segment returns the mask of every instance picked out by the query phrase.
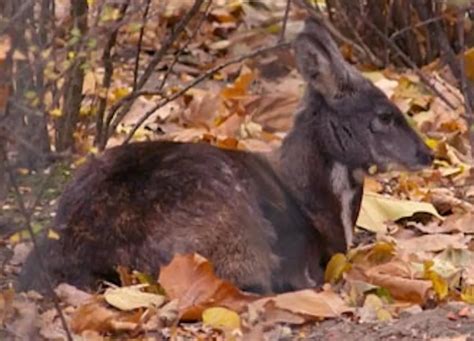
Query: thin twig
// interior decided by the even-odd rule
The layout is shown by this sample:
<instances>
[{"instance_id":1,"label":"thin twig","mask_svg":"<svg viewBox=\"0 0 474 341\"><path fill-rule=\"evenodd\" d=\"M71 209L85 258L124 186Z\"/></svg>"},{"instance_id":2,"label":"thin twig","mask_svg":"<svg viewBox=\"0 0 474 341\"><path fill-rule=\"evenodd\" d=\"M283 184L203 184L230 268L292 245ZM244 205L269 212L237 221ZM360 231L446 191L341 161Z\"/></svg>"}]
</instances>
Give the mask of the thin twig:
<instances>
[{"instance_id":1,"label":"thin twig","mask_svg":"<svg viewBox=\"0 0 474 341\"><path fill-rule=\"evenodd\" d=\"M423 83L452 110L456 109L455 105L452 104L431 82L431 81L412 60L409 56L404 53L394 42L383 33L374 24L367 20L366 24L396 53L400 56L400 57L408 66L414 70L414 71L420 78Z\"/></svg>"},{"instance_id":2,"label":"thin twig","mask_svg":"<svg viewBox=\"0 0 474 341\"><path fill-rule=\"evenodd\" d=\"M221 70L228 66L239 63L247 59L252 58L267 52L286 47L290 47L290 44L285 42L281 43L281 42L276 44L269 47L264 47L256 50L247 54L242 55L229 60L210 69L196 78L183 88L179 91L169 97L166 98L155 106L145 113L135 125L132 129L123 143L123 144L127 144L131 139L135 133L146 120L155 112L159 109L183 95L189 90Z\"/></svg>"},{"instance_id":3,"label":"thin twig","mask_svg":"<svg viewBox=\"0 0 474 341\"><path fill-rule=\"evenodd\" d=\"M195 0L195 1L192 7L186 14L176 25L175 29L167 39L163 43L159 51L155 54L142 75L137 82L137 89L142 89L155 69L169 49L178 38L191 20L198 12L205 0ZM105 123L105 129L106 133L103 139L101 147L105 148L108 138L116 129L118 125L128 112L133 104L134 99L126 101L121 101L122 107L116 106L110 111ZM119 107L121 111L117 111Z\"/></svg>"},{"instance_id":4,"label":"thin twig","mask_svg":"<svg viewBox=\"0 0 474 341\"><path fill-rule=\"evenodd\" d=\"M135 57L134 71L133 76L134 74L133 85L133 90L137 90L138 73L139 69L140 57L143 41L143 38L146 24L150 6L151 0L146 0L146 5L142 18L142 25L140 29L138 42L137 44L136 59Z\"/></svg>"},{"instance_id":5,"label":"thin twig","mask_svg":"<svg viewBox=\"0 0 474 341\"><path fill-rule=\"evenodd\" d=\"M365 54L376 67L380 67L384 66L384 65L383 61L378 58L365 43L363 39L357 30L353 30L353 34L355 38L358 42L363 50L364 50ZM346 12L346 10L343 10L341 5L339 1L337 0L336 1L338 6L340 10L337 12L343 17L343 21L347 24L351 22Z\"/></svg>"},{"instance_id":6,"label":"thin twig","mask_svg":"<svg viewBox=\"0 0 474 341\"><path fill-rule=\"evenodd\" d=\"M161 61L164 56L168 50L178 38L191 20L198 12L205 0L195 0L195 1L192 7L180 21L179 21L171 35L164 41L162 46L158 52L154 55L150 62L145 69L144 73L140 78L137 83L137 88L139 89L143 87L150 77L154 71L156 67Z\"/></svg>"},{"instance_id":7,"label":"thin twig","mask_svg":"<svg viewBox=\"0 0 474 341\"><path fill-rule=\"evenodd\" d=\"M18 20L22 18L25 13L29 10L31 6L33 6L35 1L33 0L29 0L25 2L24 2L9 21L7 22L5 26L1 27L0 32L0 36L2 35L9 30L11 25L16 23L15 22Z\"/></svg>"},{"instance_id":8,"label":"thin twig","mask_svg":"<svg viewBox=\"0 0 474 341\"><path fill-rule=\"evenodd\" d=\"M56 309L68 341L72 341L73 339L63 312L60 306L60 300L55 291L50 277L45 268L43 258L37 242L36 237L31 224L31 217L37 204L38 204L45 191L48 182L51 177L53 172L51 171L43 182L34 204L28 210L26 206L13 170L10 164L5 151L3 151L5 163L11 186L13 189L19 210L23 216L29 234L33 245L33 252L35 252L41 272L46 281L46 287L53 300L54 307Z\"/></svg>"},{"instance_id":9,"label":"thin twig","mask_svg":"<svg viewBox=\"0 0 474 341\"><path fill-rule=\"evenodd\" d=\"M444 16L445 15L439 15L441 16L433 17L428 19L415 24L416 25L410 25L403 28L391 34L389 39L393 40L397 37L407 32L408 31L423 27L435 22L443 20Z\"/></svg>"},{"instance_id":10,"label":"thin twig","mask_svg":"<svg viewBox=\"0 0 474 341\"><path fill-rule=\"evenodd\" d=\"M288 18L289 20L289 15L291 4L291 0L287 0L285 11L282 23L282 27L281 29L279 41L282 42L285 40L285 35L287 26Z\"/></svg>"},{"instance_id":11,"label":"thin twig","mask_svg":"<svg viewBox=\"0 0 474 341\"><path fill-rule=\"evenodd\" d=\"M193 40L196 36L205 20L208 16L212 2L212 0L209 0L206 6L205 10L198 23L196 28L193 33L189 36L187 40L183 45L176 53L173 60L169 66L159 86L157 87L160 92L163 88L176 63L178 62L180 56Z\"/></svg>"},{"instance_id":12,"label":"thin twig","mask_svg":"<svg viewBox=\"0 0 474 341\"><path fill-rule=\"evenodd\" d=\"M99 96L97 113L96 116L96 128L95 145L99 145L101 140L102 140L104 117L107 105L107 99L110 89L112 83L112 79L114 71L114 67L112 59L112 50L116 44L118 33L121 25L116 25L114 30L111 33L103 52L102 59L104 66L104 75L102 83L102 88L105 89L105 94ZM127 0L120 8L118 18L116 19L116 23L120 23L122 22L131 0Z\"/></svg>"}]
</instances>

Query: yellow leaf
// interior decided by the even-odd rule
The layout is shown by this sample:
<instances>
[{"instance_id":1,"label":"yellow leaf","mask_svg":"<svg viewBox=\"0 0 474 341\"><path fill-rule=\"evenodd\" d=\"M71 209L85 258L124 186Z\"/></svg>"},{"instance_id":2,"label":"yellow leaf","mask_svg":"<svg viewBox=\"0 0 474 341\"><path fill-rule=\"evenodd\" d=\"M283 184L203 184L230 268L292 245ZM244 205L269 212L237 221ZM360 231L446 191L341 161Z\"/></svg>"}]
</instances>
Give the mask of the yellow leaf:
<instances>
[{"instance_id":1,"label":"yellow leaf","mask_svg":"<svg viewBox=\"0 0 474 341\"><path fill-rule=\"evenodd\" d=\"M119 87L121 88L114 89L111 94L111 100L113 101L117 101L128 95L130 92L129 88L127 87Z\"/></svg>"},{"instance_id":2,"label":"yellow leaf","mask_svg":"<svg viewBox=\"0 0 474 341\"><path fill-rule=\"evenodd\" d=\"M465 65L466 75L469 80L474 81L474 48L470 48L465 52L464 59Z\"/></svg>"},{"instance_id":3,"label":"yellow leaf","mask_svg":"<svg viewBox=\"0 0 474 341\"><path fill-rule=\"evenodd\" d=\"M207 309L203 311L202 315L202 319L203 323L214 328L219 329L232 330L240 328L240 319L239 315L235 312L231 310L221 307L213 307Z\"/></svg>"},{"instance_id":4,"label":"yellow leaf","mask_svg":"<svg viewBox=\"0 0 474 341\"><path fill-rule=\"evenodd\" d=\"M144 285L137 285L135 286L124 287L118 288L110 288L105 291L104 296L106 302L114 307L124 311L134 310L140 308L146 308L150 306L154 306L158 307L162 305L165 301L164 296L159 295L140 291L140 288L144 288Z\"/></svg>"},{"instance_id":5,"label":"yellow leaf","mask_svg":"<svg viewBox=\"0 0 474 341\"><path fill-rule=\"evenodd\" d=\"M474 285L467 285L462 289L461 298L464 302L474 305Z\"/></svg>"},{"instance_id":6,"label":"yellow leaf","mask_svg":"<svg viewBox=\"0 0 474 341\"><path fill-rule=\"evenodd\" d=\"M55 231L52 229L48 229L48 233L47 237L48 239L59 240L60 238L59 234Z\"/></svg>"},{"instance_id":7,"label":"yellow leaf","mask_svg":"<svg viewBox=\"0 0 474 341\"><path fill-rule=\"evenodd\" d=\"M429 203L395 199L386 197L373 193L364 193L360 213L356 224L361 227L370 231L377 232L386 232L385 222L398 220L405 217L409 217L416 213L420 212L432 214L440 219L443 219L438 213L433 205Z\"/></svg>"},{"instance_id":8,"label":"yellow leaf","mask_svg":"<svg viewBox=\"0 0 474 341\"><path fill-rule=\"evenodd\" d=\"M111 5L105 5L101 14L100 21L101 19L101 22L113 21L117 20L120 16L120 12L119 9Z\"/></svg>"},{"instance_id":9,"label":"yellow leaf","mask_svg":"<svg viewBox=\"0 0 474 341\"><path fill-rule=\"evenodd\" d=\"M382 264L389 261L393 256L395 253L395 245L390 243L384 242L377 242L369 252L367 255L367 259L373 264Z\"/></svg>"},{"instance_id":10,"label":"yellow leaf","mask_svg":"<svg viewBox=\"0 0 474 341\"><path fill-rule=\"evenodd\" d=\"M86 163L88 159L87 157L80 157L80 158L75 161L74 160L73 166L76 167L80 166L81 165Z\"/></svg>"},{"instance_id":11,"label":"yellow leaf","mask_svg":"<svg viewBox=\"0 0 474 341\"><path fill-rule=\"evenodd\" d=\"M434 271L432 269L434 262L432 261L426 261L424 264L424 277L432 282L433 288L436 294L440 300L444 299L448 294L449 288L447 281Z\"/></svg>"},{"instance_id":12,"label":"yellow leaf","mask_svg":"<svg viewBox=\"0 0 474 341\"><path fill-rule=\"evenodd\" d=\"M392 320L392 316L390 312L387 310L383 308L376 310L376 314L378 321L388 321Z\"/></svg>"},{"instance_id":13,"label":"yellow leaf","mask_svg":"<svg viewBox=\"0 0 474 341\"><path fill-rule=\"evenodd\" d=\"M61 117L62 115L62 111L58 108L56 108L54 109L49 112L50 116L57 118Z\"/></svg>"},{"instance_id":14,"label":"yellow leaf","mask_svg":"<svg viewBox=\"0 0 474 341\"><path fill-rule=\"evenodd\" d=\"M333 255L331 259L327 265L325 272L325 277L324 275L325 282L329 282L332 283L336 282L341 278L343 273L347 271L351 268L351 265L348 261L345 255L340 253L336 253L338 254Z\"/></svg>"},{"instance_id":15,"label":"yellow leaf","mask_svg":"<svg viewBox=\"0 0 474 341\"><path fill-rule=\"evenodd\" d=\"M13 245L18 244L21 240L21 235L18 231L17 233L15 233L9 237L9 243Z\"/></svg>"}]
</instances>

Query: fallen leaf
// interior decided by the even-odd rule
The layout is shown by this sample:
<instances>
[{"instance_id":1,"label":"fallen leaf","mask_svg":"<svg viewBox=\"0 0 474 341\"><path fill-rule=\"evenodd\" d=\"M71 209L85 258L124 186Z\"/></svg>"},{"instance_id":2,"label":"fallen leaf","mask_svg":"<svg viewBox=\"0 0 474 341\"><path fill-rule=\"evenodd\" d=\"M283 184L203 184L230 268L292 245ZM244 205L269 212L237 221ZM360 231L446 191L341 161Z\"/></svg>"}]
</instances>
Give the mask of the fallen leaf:
<instances>
[{"instance_id":1,"label":"fallen leaf","mask_svg":"<svg viewBox=\"0 0 474 341\"><path fill-rule=\"evenodd\" d=\"M96 297L95 300L81 306L75 311L71 318L70 322L71 330L75 333L81 335L85 330L90 330L98 332L102 334L116 331L124 327L119 323L126 323L128 329L137 327L141 319L142 312L123 312L109 308L102 297Z\"/></svg>"},{"instance_id":2,"label":"fallen leaf","mask_svg":"<svg viewBox=\"0 0 474 341\"><path fill-rule=\"evenodd\" d=\"M413 253L422 252L426 252L430 251L435 252L444 250L449 247L455 249L463 249L467 248L467 243L470 241L471 237L460 234L453 235L447 234L432 234L430 235L425 235L404 240L398 240L397 243L398 247L408 252Z\"/></svg>"},{"instance_id":3,"label":"fallen leaf","mask_svg":"<svg viewBox=\"0 0 474 341\"><path fill-rule=\"evenodd\" d=\"M386 289L392 298L402 301L420 304L425 302L432 296L433 286L430 280L415 278L415 273L411 269L410 265L399 259L395 259L387 263L368 268L365 268L357 264L353 266L351 270L346 274L346 278L349 283L356 281L364 282Z\"/></svg>"},{"instance_id":4,"label":"fallen leaf","mask_svg":"<svg viewBox=\"0 0 474 341\"><path fill-rule=\"evenodd\" d=\"M442 300L447 296L449 291L449 287L448 283L445 278L441 276L436 272L432 270L433 264L433 262L425 262L424 265L424 277L432 282L433 289L439 299Z\"/></svg>"},{"instance_id":5,"label":"fallen leaf","mask_svg":"<svg viewBox=\"0 0 474 341\"><path fill-rule=\"evenodd\" d=\"M104 296L106 302L114 307L124 311L128 311L140 308L147 308L151 306L160 307L165 301L165 297L161 295L150 293L144 292L139 290L147 285L136 285L134 286L123 287L115 288L109 288L105 291Z\"/></svg>"},{"instance_id":6,"label":"fallen leaf","mask_svg":"<svg viewBox=\"0 0 474 341\"><path fill-rule=\"evenodd\" d=\"M432 204L424 202L419 202L389 198L373 193L364 193L364 194L358 219L356 225L373 232L386 232L385 223L389 221L395 221L402 218L409 217L418 212L428 213L440 219L443 219L438 213Z\"/></svg>"},{"instance_id":7,"label":"fallen leaf","mask_svg":"<svg viewBox=\"0 0 474 341\"><path fill-rule=\"evenodd\" d=\"M324 278L325 282L333 283L337 281L342 278L343 273L350 269L350 264L347 259L345 255L340 253L336 253L338 254L333 255L330 260L326 267Z\"/></svg>"},{"instance_id":8,"label":"fallen leaf","mask_svg":"<svg viewBox=\"0 0 474 341\"><path fill-rule=\"evenodd\" d=\"M34 302L28 301L24 299L14 300L12 306L15 311L15 315L14 319L11 324L7 323L6 325L6 329L11 331L13 335L15 335L18 340L33 340L37 338L38 328L39 327L36 323L38 316L37 306Z\"/></svg>"},{"instance_id":9,"label":"fallen leaf","mask_svg":"<svg viewBox=\"0 0 474 341\"><path fill-rule=\"evenodd\" d=\"M259 298L258 296L242 292L232 284L215 276L211 263L203 257L197 254L177 255L168 265L160 269L159 282L171 300L178 299L179 301L178 310L182 320L195 320L200 319L204 310L211 307L221 306L239 312L249 303Z\"/></svg>"},{"instance_id":10,"label":"fallen leaf","mask_svg":"<svg viewBox=\"0 0 474 341\"><path fill-rule=\"evenodd\" d=\"M202 316L202 320L204 324L212 327L212 328L228 330L240 329L241 326L240 317L237 313L231 310L225 308L219 307L212 307L214 308L209 308L203 311Z\"/></svg>"},{"instance_id":11,"label":"fallen leaf","mask_svg":"<svg viewBox=\"0 0 474 341\"><path fill-rule=\"evenodd\" d=\"M453 215L449 217L443 222L442 226L449 228L455 231L458 231L464 233L470 234L474 234L474 212L470 212L460 216L458 215Z\"/></svg>"},{"instance_id":12,"label":"fallen leaf","mask_svg":"<svg viewBox=\"0 0 474 341\"><path fill-rule=\"evenodd\" d=\"M85 303L93 298L92 295L84 291L80 290L73 286L65 283L60 283L54 290L56 294L57 294L61 301L73 306L79 306Z\"/></svg>"},{"instance_id":13,"label":"fallen leaf","mask_svg":"<svg viewBox=\"0 0 474 341\"><path fill-rule=\"evenodd\" d=\"M364 302L363 307L359 310L360 316L360 323L379 321L388 321L392 319L392 315L388 310L384 308L384 304L382 300L377 295L373 294L368 294Z\"/></svg>"},{"instance_id":14,"label":"fallen leaf","mask_svg":"<svg viewBox=\"0 0 474 341\"><path fill-rule=\"evenodd\" d=\"M282 309L297 314L313 318L331 318L338 317L345 313L353 312L353 308L349 307L339 295L330 290L320 292L316 292L315 290L308 289L299 291L286 293L270 298L270 300L274 302L276 308Z\"/></svg>"},{"instance_id":15,"label":"fallen leaf","mask_svg":"<svg viewBox=\"0 0 474 341\"><path fill-rule=\"evenodd\" d=\"M399 260L394 260L394 261L371 268L365 271L366 280L370 283L381 287L387 289L394 298L402 301L406 301L414 303L424 303L430 297L433 289L431 281L427 280L414 278L409 268L409 265Z\"/></svg>"}]
</instances>

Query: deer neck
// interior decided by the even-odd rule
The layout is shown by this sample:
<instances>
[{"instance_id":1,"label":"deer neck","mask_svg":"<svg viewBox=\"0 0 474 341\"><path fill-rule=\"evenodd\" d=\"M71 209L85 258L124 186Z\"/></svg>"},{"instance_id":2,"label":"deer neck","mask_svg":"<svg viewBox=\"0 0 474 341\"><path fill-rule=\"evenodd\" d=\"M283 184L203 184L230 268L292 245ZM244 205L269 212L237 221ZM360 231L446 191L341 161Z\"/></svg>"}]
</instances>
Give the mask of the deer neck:
<instances>
[{"instance_id":1,"label":"deer neck","mask_svg":"<svg viewBox=\"0 0 474 341\"><path fill-rule=\"evenodd\" d=\"M353 230L359 210L362 196L363 174L361 170L351 168L347 165L324 152L324 147L320 142L314 128L315 122L309 122L318 117L312 114L308 115L308 111L319 107L318 98L312 95L310 100L304 100L305 105L296 116L293 128L284 140L279 154L279 165L280 171L286 183L290 185L294 195L311 218L313 224L327 239L331 252L345 252L353 241Z\"/></svg>"}]
</instances>

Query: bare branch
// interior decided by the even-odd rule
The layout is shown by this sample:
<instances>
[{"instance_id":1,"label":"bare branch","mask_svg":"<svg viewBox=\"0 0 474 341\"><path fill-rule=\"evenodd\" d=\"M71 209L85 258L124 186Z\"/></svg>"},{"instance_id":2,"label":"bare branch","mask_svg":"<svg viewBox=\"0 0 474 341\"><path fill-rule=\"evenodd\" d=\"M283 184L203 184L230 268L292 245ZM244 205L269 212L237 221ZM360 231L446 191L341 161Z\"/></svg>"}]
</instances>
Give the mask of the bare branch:
<instances>
[{"instance_id":1,"label":"bare branch","mask_svg":"<svg viewBox=\"0 0 474 341\"><path fill-rule=\"evenodd\" d=\"M288 21L291 4L291 0L287 0L285 11L282 23L282 29L281 27L280 37L279 41L282 42L285 40L285 36L287 24Z\"/></svg>"},{"instance_id":2,"label":"bare branch","mask_svg":"<svg viewBox=\"0 0 474 341\"><path fill-rule=\"evenodd\" d=\"M212 68L206 72L202 74L192 81L182 89L171 96L166 98L144 114L136 124L130 132L123 144L127 144L131 139L135 133L144 122L155 112L159 109L183 95L189 90L221 70L230 65L239 63L247 59L252 58L267 52L277 49L290 46L290 43L278 43L269 47L264 47L256 50L247 54L245 54L229 60Z\"/></svg>"},{"instance_id":3,"label":"bare branch","mask_svg":"<svg viewBox=\"0 0 474 341\"><path fill-rule=\"evenodd\" d=\"M103 129L103 122L106 109L107 105L107 99L111 84L114 71L114 68L112 60L112 50L116 43L117 38L119 29L122 26L116 25L114 29L111 33L103 52L102 60L104 64L104 75L102 83L102 88L105 89L105 94L99 97L99 101L97 113L96 118L96 134L94 144L98 145L102 139ZM122 22L128 7L130 3L130 0L127 0L120 8L119 15L116 21L118 23Z\"/></svg>"},{"instance_id":4,"label":"bare branch","mask_svg":"<svg viewBox=\"0 0 474 341\"><path fill-rule=\"evenodd\" d=\"M134 74L133 85L133 90L137 90L138 72L140 60L140 57L143 40L144 33L146 24L147 18L149 11L151 0L146 0L146 6L143 14L142 21L142 25L140 29L138 42L137 43L137 48L133 76Z\"/></svg>"},{"instance_id":5,"label":"bare branch","mask_svg":"<svg viewBox=\"0 0 474 341\"><path fill-rule=\"evenodd\" d=\"M136 89L142 89L158 64L159 64L166 53L173 44L179 37L187 25L196 14L205 0L195 0L195 1L192 7L186 14L177 24L175 29L167 39L163 43L159 51L155 54L142 75L138 80ZM101 149L105 148L109 136L114 132L118 125L128 112L133 104L134 98L121 101L122 107L116 106L109 113L106 119L104 128L106 132L103 137L101 145ZM119 107L121 111L117 111Z\"/></svg>"},{"instance_id":6,"label":"bare branch","mask_svg":"<svg viewBox=\"0 0 474 341\"><path fill-rule=\"evenodd\" d=\"M196 36L209 13L210 7L212 3L212 0L209 0L209 1L205 10L198 23L196 28L193 33L189 36L187 40L183 45L177 52L175 55L173 60L167 70L158 89L161 91L163 88L165 84L167 79L172 71L174 66L177 62L178 61L180 56L187 47L193 40Z\"/></svg>"},{"instance_id":7,"label":"bare branch","mask_svg":"<svg viewBox=\"0 0 474 341\"><path fill-rule=\"evenodd\" d=\"M438 97L451 109L455 109L455 107L431 82L431 81L421 70L410 58L410 57L403 52L394 42L378 29L374 24L367 20L367 25L396 53L400 56L400 57L409 67L413 69L415 73L419 76L423 83Z\"/></svg>"}]
</instances>

